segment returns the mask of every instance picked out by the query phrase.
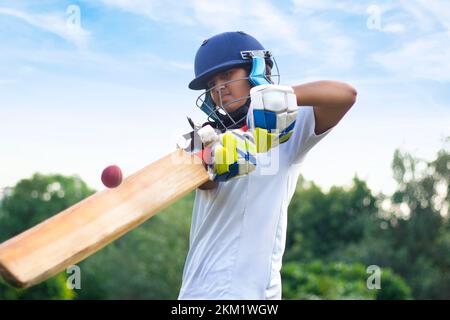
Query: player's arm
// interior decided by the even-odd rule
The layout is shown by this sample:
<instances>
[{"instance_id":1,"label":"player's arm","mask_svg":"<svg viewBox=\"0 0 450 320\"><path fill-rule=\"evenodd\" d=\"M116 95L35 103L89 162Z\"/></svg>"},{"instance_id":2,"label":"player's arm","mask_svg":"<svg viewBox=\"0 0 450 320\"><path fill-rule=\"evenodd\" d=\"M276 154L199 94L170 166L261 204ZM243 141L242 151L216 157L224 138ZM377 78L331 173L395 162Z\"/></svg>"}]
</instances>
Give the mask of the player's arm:
<instances>
[{"instance_id":1,"label":"player's arm","mask_svg":"<svg viewBox=\"0 0 450 320\"><path fill-rule=\"evenodd\" d=\"M315 132L317 135L323 133L337 124L354 104L356 100L357 90L348 84L341 82L323 80L325 81L320 81L302 84L292 87L297 98L297 105L302 106L313 106L315 119Z\"/></svg>"}]
</instances>

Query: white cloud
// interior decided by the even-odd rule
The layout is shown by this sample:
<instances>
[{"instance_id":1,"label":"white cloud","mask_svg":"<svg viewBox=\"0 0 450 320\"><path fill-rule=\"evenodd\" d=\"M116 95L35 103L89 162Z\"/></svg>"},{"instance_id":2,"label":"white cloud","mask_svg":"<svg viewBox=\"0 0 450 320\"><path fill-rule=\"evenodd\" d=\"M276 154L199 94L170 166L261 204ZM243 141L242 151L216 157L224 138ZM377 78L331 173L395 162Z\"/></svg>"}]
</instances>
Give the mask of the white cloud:
<instances>
[{"instance_id":1,"label":"white cloud","mask_svg":"<svg viewBox=\"0 0 450 320\"><path fill-rule=\"evenodd\" d=\"M283 39L288 44L290 49L299 50L304 49L304 44L296 35L296 22L294 17L282 14L276 7L269 2L252 0L247 1L231 0L219 2L215 2L204 0L172 1L162 1L152 0L148 1L140 0L129 1L123 0L103 0L104 4L136 14L144 16L154 21L174 23L185 26L194 25L199 26L207 32L202 31L203 39L208 37L216 33L231 30L245 30L262 39Z\"/></svg>"},{"instance_id":2,"label":"white cloud","mask_svg":"<svg viewBox=\"0 0 450 320\"><path fill-rule=\"evenodd\" d=\"M31 25L47 32L55 34L79 47L85 47L87 44L90 36L90 32L80 26L68 23L67 17L63 14L59 14L55 13L51 14L34 14L19 10L10 8L0 7L0 14L11 16L22 20Z\"/></svg>"},{"instance_id":3,"label":"white cloud","mask_svg":"<svg viewBox=\"0 0 450 320\"><path fill-rule=\"evenodd\" d=\"M382 49L369 56L374 61L393 74L396 79L404 79L408 77L412 79L424 79L442 81L448 81L450 72L447 52L450 48L450 2L427 0L402 0L395 2L385 2L374 4L368 1L360 2L345 0L341 1L323 0L314 1L300 0L293 0L294 11L312 17L319 16L325 12L330 11L337 14L344 13L355 15L365 19L378 12L380 25L378 31L394 35L398 38L391 38L394 42L389 47L395 49L387 50ZM332 50L343 57L350 55L355 52L352 41L346 47L345 42L349 40L345 36L341 45L331 46ZM313 42L317 43L321 41L328 44L341 43L335 38L339 36L337 32L331 32L327 40L327 33L321 30L319 39ZM344 47L350 48L347 53L342 54ZM341 62L346 62L345 58L335 60ZM318 23L323 23L320 18ZM310 18L307 24L311 24ZM332 53L327 57L333 57Z\"/></svg>"},{"instance_id":4,"label":"white cloud","mask_svg":"<svg viewBox=\"0 0 450 320\"><path fill-rule=\"evenodd\" d=\"M268 1L239 1L235 0L222 6L202 0L198 0L194 2L198 22L206 25L211 32L219 32L224 30L238 30L242 29L262 40L263 43L270 42L277 48L280 54L296 54L300 59L314 61L314 65L319 65L322 70L330 68L345 69L350 67L354 64L355 46L354 41L341 30L334 22L326 20L320 17L311 17L303 15L303 13L294 11L287 13L283 11L274 4ZM209 17L205 20L201 20L202 17Z\"/></svg>"},{"instance_id":5,"label":"white cloud","mask_svg":"<svg viewBox=\"0 0 450 320\"><path fill-rule=\"evenodd\" d=\"M434 19L439 26L447 30L450 36L450 2L446 1L439 1L433 0L435 1L426 0L428 1L419 0L421 7L429 13Z\"/></svg>"},{"instance_id":6,"label":"white cloud","mask_svg":"<svg viewBox=\"0 0 450 320\"><path fill-rule=\"evenodd\" d=\"M169 22L184 26L192 25L200 29L199 42L217 33L232 30L243 30L259 39L264 44L270 43L270 48L276 48L275 54L296 54L300 58L304 60L312 59L323 71L329 68L345 69L350 68L354 63L356 46L352 38L348 36L334 23L319 17L306 17L302 11L296 11L301 3L297 1L296 6L292 12L286 12L280 9L276 3L264 0L250 0L246 1L234 0L215 2L205 0L173 1L149 1L137 0L133 1L117 0L103 0L104 4L136 14L145 16L155 21ZM333 8L343 8L348 11L357 12L366 10L364 6L349 3L345 5L332 5ZM321 1L324 5L335 2Z\"/></svg>"},{"instance_id":7,"label":"white cloud","mask_svg":"<svg viewBox=\"0 0 450 320\"><path fill-rule=\"evenodd\" d=\"M194 22L190 17L190 15L186 13L190 6L190 1L166 0L167 1L149 0L102 0L104 4L132 13L144 16L156 21L171 22L190 25Z\"/></svg>"},{"instance_id":8,"label":"white cloud","mask_svg":"<svg viewBox=\"0 0 450 320\"><path fill-rule=\"evenodd\" d=\"M294 16L282 13L276 6L267 1L261 1L251 0L243 2L238 0L229 1L218 5L217 3L204 0L196 0L191 3L195 14L197 23L206 27L209 36L219 32L234 30L243 30L253 35L264 43L271 41L280 43L287 49L294 52L301 52L307 50L307 43L300 37L298 32L299 22Z\"/></svg>"},{"instance_id":9,"label":"white cloud","mask_svg":"<svg viewBox=\"0 0 450 320\"><path fill-rule=\"evenodd\" d=\"M406 78L415 79L423 79L439 81L450 81L450 61L448 52L450 52L450 39L447 33L440 33L424 37L404 44L397 50L376 53L372 55L372 59L388 70L402 75Z\"/></svg>"},{"instance_id":10,"label":"white cloud","mask_svg":"<svg viewBox=\"0 0 450 320\"><path fill-rule=\"evenodd\" d=\"M342 0L338 1L330 0L313 0L315 1L307 0L292 0L293 7L294 13L312 14L320 12L326 10L333 11L337 11L355 14L364 14L368 6L368 5L362 2L349 0Z\"/></svg>"},{"instance_id":11,"label":"white cloud","mask_svg":"<svg viewBox=\"0 0 450 320\"><path fill-rule=\"evenodd\" d=\"M444 82L450 81L450 61L448 52L450 52L450 3L442 1L433 1L412 0L408 1L400 1L393 11L397 13L396 18L404 21L389 24L384 27L383 31L402 33L402 37L396 38L397 48L387 51L380 51L375 53L371 56L372 60L376 62L388 71L404 78L413 79L423 79Z\"/></svg>"},{"instance_id":12,"label":"white cloud","mask_svg":"<svg viewBox=\"0 0 450 320\"><path fill-rule=\"evenodd\" d=\"M405 25L397 23L386 24L382 29L382 31L390 33L404 33L406 29Z\"/></svg>"},{"instance_id":13,"label":"white cloud","mask_svg":"<svg viewBox=\"0 0 450 320\"><path fill-rule=\"evenodd\" d=\"M408 14L406 22L407 23L415 26L417 32L428 32L432 31L435 27L435 20L428 10L427 7L429 3L433 3L433 0L428 0L426 5L421 4L418 0L413 0L405 1L401 0L399 5L398 10L403 11Z\"/></svg>"},{"instance_id":14,"label":"white cloud","mask_svg":"<svg viewBox=\"0 0 450 320\"><path fill-rule=\"evenodd\" d=\"M375 3L367 1L358 2L347 0L338 1L326 0L309 1L305 0L292 0L294 12L311 17L316 17L328 11L339 14L343 13L352 14L367 20L369 12L365 12L369 7L374 7L379 10L381 24L379 31L397 36L390 48L395 47L388 51L383 49L371 55L372 60L379 64L388 71L394 73L399 78L409 77L415 79L424 79L442 81L448 81L450 77L450 60L447 53L450 49L450 2L433 0L402 0L394 2L387 2ZM352 64L344 58L355 53L351 39L344 36L339 42L339 31L326 32L326 27L318 35L317 40L311 42L317 44L321 42L329 46L326 61L331 61L336 57L342 57L336 60L336 64L343 63L347 68ZM311 24L311 19L308 19L308 29L313 30L321 29ZM315 50L319 55L321 51ZM318 23L323 23L320 18Z\"/></svg>"}]
</instances>

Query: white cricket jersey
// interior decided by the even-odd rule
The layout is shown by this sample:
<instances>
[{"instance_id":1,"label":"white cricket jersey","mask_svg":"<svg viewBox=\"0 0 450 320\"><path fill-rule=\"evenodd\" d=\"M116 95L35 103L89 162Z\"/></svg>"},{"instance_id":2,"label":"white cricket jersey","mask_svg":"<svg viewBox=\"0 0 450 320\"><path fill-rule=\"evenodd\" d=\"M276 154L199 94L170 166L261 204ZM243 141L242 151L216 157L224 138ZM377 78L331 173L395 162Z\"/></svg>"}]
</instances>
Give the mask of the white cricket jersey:
<instances>
[{"instance_id":1,"label":"white cricket jersey","mask_svg":"<svg viewBox=\"0 0 450 320\"><path fill-rule=\"evenodd\" d=\"M196 190L190 234L189 250L184 267L182 285L178 299L281 299L281 278L280 273L285 246L287 223L287 209L295 190L299 174L299 164L310 149L332 130L331 129L317 136L314 131L315 123L313 107L301 107L298 112L293 135L287 142L269 152L257 155L257 169L248 175L220 183L218 188L210 190Z\"/></svg>"}]
</instances>

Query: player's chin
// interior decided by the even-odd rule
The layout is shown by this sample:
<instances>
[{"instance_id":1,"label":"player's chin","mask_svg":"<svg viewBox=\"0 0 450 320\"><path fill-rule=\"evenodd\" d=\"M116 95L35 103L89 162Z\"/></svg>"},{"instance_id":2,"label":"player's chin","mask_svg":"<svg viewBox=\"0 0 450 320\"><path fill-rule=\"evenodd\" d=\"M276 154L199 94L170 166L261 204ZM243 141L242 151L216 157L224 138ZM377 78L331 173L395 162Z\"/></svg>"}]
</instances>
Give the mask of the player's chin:
<instances>
[{"instance_id":1,"label":"player's chin","mask_svg":"<svg viewBox=\"0 0 450 320\"><path fill-rule=\"evenodd\" d=\"M224 101L224 109L229 113L233 112L240 108L241 106L245 104L245 101L241 100L233 102L232 103L228 102L228 103Z\"/></svg>"}]
</instances>

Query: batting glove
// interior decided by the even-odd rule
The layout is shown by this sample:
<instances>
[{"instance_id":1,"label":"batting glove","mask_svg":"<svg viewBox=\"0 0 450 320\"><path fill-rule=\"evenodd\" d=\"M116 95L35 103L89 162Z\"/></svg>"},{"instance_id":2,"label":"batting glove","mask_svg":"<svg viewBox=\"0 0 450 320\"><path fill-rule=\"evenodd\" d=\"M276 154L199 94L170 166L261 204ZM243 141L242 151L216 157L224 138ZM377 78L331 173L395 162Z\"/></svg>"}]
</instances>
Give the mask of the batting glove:
<instances>
[{"instance_id":1,"label":"batting glove","mask_svg":"<svg viewBox=\"0 0 450 320\"><path fill-rule=\"evenodd\" d=\"M247 123L249 130L253 133L257 150L258 153L265 152L274 147L287 141L292 136L298 109L296 96L292 88L288 86L272 85L261 85L252 88L250 92L251 101L247 118Z\"/></svg>"},{"instance_id":2,"label":"batting glove","mask_svg":"<svg viewBox=\"0 0 450 320\"><path fill-rule=\"evenodd\" d=\"M209 125L199 130L199 134L203 142L206 146L203 151L203 159L207 166L208 173L212 181L225 181L248 174L256 169L256 149L252 132L245 132L239 129L229 130L222 134L217 134Z\"/></svg>"}]
</instances>

